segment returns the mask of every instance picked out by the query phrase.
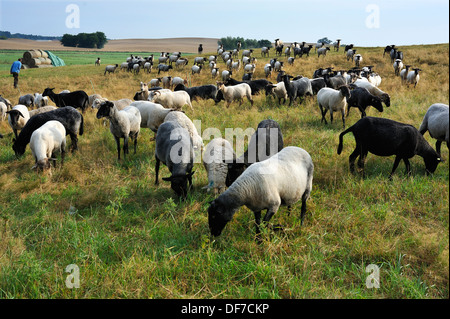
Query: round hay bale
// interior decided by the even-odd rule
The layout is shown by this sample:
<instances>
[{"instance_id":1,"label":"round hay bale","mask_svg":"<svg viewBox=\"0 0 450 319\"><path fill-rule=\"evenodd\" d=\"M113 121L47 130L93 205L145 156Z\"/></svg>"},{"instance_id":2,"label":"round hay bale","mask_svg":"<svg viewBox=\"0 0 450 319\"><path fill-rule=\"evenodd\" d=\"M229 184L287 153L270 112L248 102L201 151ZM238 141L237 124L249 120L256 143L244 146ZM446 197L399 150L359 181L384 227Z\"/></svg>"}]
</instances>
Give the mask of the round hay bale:
<instances>
[{"instance_id":1,"label":"round hay bale","mask_svg":"<svg viewBox=\"0 0 450 319\"><path fill-rule=\"evenodd\" d=\"M36 66L41 65L41 60L38 58L33 58L29 60L27 64L31 67L38 67Z\"/></svg>"},{"instance_id":2,"label":"round hay bale","mask_svg":"<svg viewBox=\"0 0 450 319\"><path fill-rule=\"evenodd\" d=\"M24 60L30 60L34 58L38 58L41 57L41 53L38 51L33 49L25 52L23 56Z\"/></svg>"},{"instance_id":3,"label":"round hay bale","mask_svg":"<svg viewBox=\"0 0 450 319\"><path fill-rule=\"evenodd\" d=\"M47 51L46 53L44 50L39 49L38 51L41 53L41 57L45 58L49 58L48 57Z\"/></svg>"}]
</instances>

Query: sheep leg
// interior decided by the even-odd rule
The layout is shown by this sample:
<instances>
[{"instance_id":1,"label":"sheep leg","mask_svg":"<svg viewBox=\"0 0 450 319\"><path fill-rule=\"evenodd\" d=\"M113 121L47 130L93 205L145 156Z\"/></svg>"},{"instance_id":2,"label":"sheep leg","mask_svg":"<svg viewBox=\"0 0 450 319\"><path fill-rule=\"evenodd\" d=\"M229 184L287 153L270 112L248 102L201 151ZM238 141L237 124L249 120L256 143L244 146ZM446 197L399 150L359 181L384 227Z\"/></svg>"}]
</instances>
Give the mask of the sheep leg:
<instances>
[{"instance_id":1,"label":"sheep leg","mask_svg":"<svg viewBox=\"0 0 450 319\"><path fill-rule=\"evenodd\" d=\"M117 144L118 156L118 160L120 160L120 138L116 137L115 136L116 146Z\"/></svg>"},{"instance_id":2,"label":"sheep leg","mask_svg":"<svg viewBox=\"0 0 450 319\"><path fill-rule=\"evenodd\" d=\"M138 135L137 133L134 137L134 154L136 154L137 146L137 139Z\"/></svg>"},{"instance_id":3,"label":"sheep leg","mask_svg":"<svg viewBox=\"0 0 450 319\"><path fill-rule=\"evenodd\" d=\"M258 212L254 212L255 219L256 237L257 241L260 242L261 242L260 231L261 213L261 211L256 211Z\"/></svg>"},{"instance_id":4,"label":"sheep leg","mask_svg":"<svg viewBox=\"0 0 450 319\"><path fill-rule=\"evenodd\" d=\"M400 156L396 156L392 170L389 176L389 180L392 180L392 176L395 171L397 168L401 160Z\"/></svg>"},{"instance_id":5,"label":"sheep leg","mask_svg":"<svg viewBox=\"0 0 450 319\"><path fill-rule=\"evenodd\" d=\"M160 161L156 156L155 154L155 161L156 159L155 168L155 185L158 185L159 183L158 178L160 163Z\"/></svg>"},{"instance_id":6,"label":"sheep leg","mask_svg":"<svg viewBox=\"0 0 450 319\"><path fill-rule=\"evenodd\" d=\"M407 158L403 158L403 160L405 164L406 169L406 173L408 176L409 178L411 175L411 166L409 160Z\"/></svg>"},{"instance_id":7,"label":"sheep leg","mask_svg":"<svg viewBox=\"0 0 450 319\"><path fill-rule=\"evenodd\" d=\"M440 158L441 156L441 147L442 141L438 140L436 142L436 151L438 154ZM448 147L448 142L447 145Z\"/></svg>"},{"instance_id":8,"label":"sheep leg","mask_svg":"<svg viewBox=\"0 0 450 319\"><path fill-rule=\"evenodd\" d=\"M349 157L349 165L351 173L354 173L355 171L355 165L354 163L356 159L360 154L360 146L357 144L355 149L351 154Z\"/></svg>"},{"instance_id":9,"label":"sheep leg","mask_svg":"<svg viewBox=\"0 0 450 319\"><path fill-rule=\"evenodd\" d=\"M333 110L330 109L330 119L332 125L333 122Z\"/></svg>"},{"instance_id":10,"label":"sheep leg","mask_svg":"<svg viewBox=\"0 0 450 319\"><path fill-rule=\"evenodd\" d=\"M124 159L126 159L126 154L129 154L128 142L129 138L127 135L125 138L124 136L124 142L123 149L124 155Z\"/></svg>"},{"instance_id":11,"label":"sheep leg","mask_svg":"<svg viewBox=\"0 0 450 319\"><path fill-rule=\"evenodd\" d=\"M345 111L344 107L341 111L343 124L343 128L345 131Z\"/></svg>"},{"instance_id":12,"label":"sheep leg","mask_svg":"<svg viewBox=\"0 0 450 319\"><path fill-rule=\"evenodd\" d=\"M304 218L306 211L307 205L306 207L306 202L309 197L310 193L310 190L306 190L303 195L302 198L301 215L300 217L301 225L303 225Z\"/></svg>"},{"instance_id":13,"label":"sheep leg","mask_svg":"<svg viewBox=\"0 0 450 319\"><path fill-rule=\"evenodd\" d=\"M365 162L366 156L367 158L368 151L362 147L361 146L360 154L358 162L358 167L362 172L363 178L365 177L365 173L364 168Z\"/></svg>"},{"instance_id":14,"label":"sheep leg","mask_svg":"<svg viewBox=\"0 0 450 319\"><path fill-rule=\"evenodd\" d=\"M71 140L71 151L73 152L78 149L77 144L78 139L76 134L70 133L69 133Z\"/></svg>"}]
</instances>

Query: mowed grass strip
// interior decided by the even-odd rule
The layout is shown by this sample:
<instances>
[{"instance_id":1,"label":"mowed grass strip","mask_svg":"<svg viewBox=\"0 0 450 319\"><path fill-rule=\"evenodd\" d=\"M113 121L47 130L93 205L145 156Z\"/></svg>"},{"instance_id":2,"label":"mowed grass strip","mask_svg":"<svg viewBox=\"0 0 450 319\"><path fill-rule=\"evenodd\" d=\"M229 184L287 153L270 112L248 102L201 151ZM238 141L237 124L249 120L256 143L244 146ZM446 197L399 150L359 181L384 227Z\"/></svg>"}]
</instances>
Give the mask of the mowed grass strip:
<instances>
[{"instance_id":1,"label":"mowed grass strip","mask_svg":"<svg viewBox=\"0 0 450 319\"><path fill-rule=\"evenodd\" d=\"M254 215L245 206L236 213L219 238L209 236L206 208L214 197L201 188L207 184L207 175L201 163L195 163L194 188L184 202L176 198L168 183L161 181L157 188L154 184L154 133L145 128L140 131L137 153L118 163L115 143L107 123L96 119L94 109L85 112L85 134L79 137L79 152L68 154L63 168L57 166L52 175L38 174L30 169L34 163L29 146L23 158L16 159L11 147L13 134L6 120L0 123L0 131L4 136L0 143L0 298L448 298L448 265L449 155L447 147L441 147L444 161L432 176L426 177L423 160L418 156L411 159L413 175L408 178L401 163L392 181L387 180L395 158L382 158L369 154L366 163L366 179L349 173L348 157L356 145L351 134L345 136L343 152L339 157L336 151L342 124L339 116L329 125L320 122L320 113L315 97L288 107L263 94L255 97L253 108L246 99L240 108L236 102L226 109L224 102L193 101L194 110L184 109L191 119L201 121L201 132L210 127L218 128L224 137L226 128L255 128L262 119L271 118L278 121L283 131L285 145L301 146L311 154L315 167L313 188L304 225L300 227L300 204L294 205L291 216L283 206L271 221L284 226L283 232L264 231L264 242L259 246L254 239ZM406 63L423 69L417 89L401 85L388 57L382 58L383 48L357 48L364 58L364 65L372 65L383 78L380 88L391 95L391 106L380 113L370 107L367 115L389 118L418 127L428 107L437 102L448 104L449 89L448 44L402 47ZM133 97L141 81L148 82L158 74L117 72L103 76L104 68L94 67L92 57L75 52L66 52L79 60L78 64L57 68L23 70L20 75L20 94L41 92L47 87L55 87L55 91L83 89L89 94L98 93L112 100ZM350 69L342 50L318 59L316 55L296 59L293 66L285 64L286 73L311 77L316 68L332 66L336 69ZM193 55L185 70L171 70L168 75L185 77L192 86L215 83L206 65L199 76L190 74ZM20 95L12 86L13 80L8 71L0 71L1 94L16 104ZM80 289L66 288L66 265L75 264L80 268ZM366 266L376 264L380 270L380 289L366 288ZM270 59L260 57L260 49L253 53L258 60L254 78L264 78L263 66ZM361 117L355 108L346 121L349 127ZM129 54L117 53L108 63L122 63ZM168 168L162 166L160 176L169 176ZM434 148L435 141L426 132L425 137ZM242 69L233 77L240 80L243 74ZM212 137L204 136L205 146ZM225 64L219 59L219 66L222 71ZM276 82L276 73L269 80Z\"/></svg>"}]
</instances>

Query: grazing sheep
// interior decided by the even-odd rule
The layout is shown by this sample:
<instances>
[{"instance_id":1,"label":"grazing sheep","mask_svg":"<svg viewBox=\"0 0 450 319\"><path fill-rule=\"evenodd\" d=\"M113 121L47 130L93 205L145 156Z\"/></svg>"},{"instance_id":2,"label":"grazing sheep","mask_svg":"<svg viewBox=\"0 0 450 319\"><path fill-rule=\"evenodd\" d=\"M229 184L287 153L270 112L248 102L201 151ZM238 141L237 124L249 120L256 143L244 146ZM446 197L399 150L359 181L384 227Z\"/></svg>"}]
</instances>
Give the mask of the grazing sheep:
<instances>
[{"instance_id":1,"label":"grazing sheep","mask_svg":"<svg viewBox=\"0 0 450 319\"><path fill-rule=\"evenodd\" d=\"M242 83L246 83L250 86L251 90L251 95L256 95L260 93L260 91L264 90L265 88L268 84L272 84L271 82L265 79L249 80L238 81L232 78L230 78L225 82L226 86L233 85L241 84Z\"/></svg>"},{"instance_id":2,"label":"grazing sheep","mask_svg":"<svg viewBox=\"0 0 450 319\"><path fill-rule=\"evenodd\" d=\"M419 71L423 71L421 69L417 68L412 68L413 71L409 71L407 75L407 84L414 84L414 89L418 83L420 79Z\"/></svg>"},{"instance_id":3,"label":"grazing sheep","mask_svg":"<svg viewBox=\"0 0 450 319\"><path fill-rule=\"evenodd\" d=\"M310 82L308 78L304 77L294 81L290 81L290 79L294 77L291 76L286 74L282 77L289 99L289 106L291 106L294 101L299 97L302 97L308 95L312 96L313 94L312 87Z\"/></svg>"},{"instance_id":4,"label":"grazing sheep","mask_svg":"<svg viewBox=\"0 0 450 319\"><path fill-rule=\"evenodd\" d=\"M210 99L214 100L215 102L217 99L217 93L218 91L217 86L210 84L212 85L204 85L195 87L187 88L182 84L178 84L174 89L174 91L182 91L180 90L186 91L189 95L191 101L201 99L205 100Z\"/></svg>"},{"instance_id":5,"label":"grazing sheep","mask_svg":"<svg viewBox=\"0 0 450 319\"><path fill-rule=\"evenodd\" d=\"M437 139L436 144L436 151L441 158L441 144L445 141L447 145L447 148L449 148L449 106L445 104L439 103L435 103L429 107L419 128L419 132L423 135L428 131L431 137Z\"/></svg>"},{"instance_id":6,"label":"grazing sheep","mask_svg":"<svg viewBox=\"0 0 450 319\"><path fill-rule=\"evenodd\" d=\"M281 99L283 99L283 103L284 105L286 101L288 97L288 96L284 83L285 82L280 82L276 84L268 84L266 87L266 96L271 95L272 95L277 98L278 98L278 104L281 105Z\"/></svg>"},{"instance_id":7,"label":"grazing sheep","mask_svg":"<svg viewBox=\"0 0 450 319\"><path fill-rule=\"evenodd\" d=\"M250 81L252 79L253 75L253 73L245 73L242 78L242 81Z\"/></svg>"},{"instance_id":8,"label":"grazing sheep","mask_svg":"<svg viewBox=\"0 0 450 319\"><path fill-rule=\"evenodd\" d=\"M355 86L365 88L372 94L379 97L386 106L387 107L391 106L390 105L390 98L389 94L386 93L374 85L367 81L363 81L362 79L359 79L354 82L351 86Z\"/></svg>"},{"instance_id":9,"label":"grazing sheep","mask_svg":"<svg viewBox=\"0 0 450 319\"><path fill-rule=\"evenodd\" d=\"M52 120L47 122L33 132L30 139L30 148L34 158L35 158L35 164L32 169L42 170L51 169L50 160L52 160L54 165L55 167L56 165L55 153L61 153L61 167L63 166L66 146L66 131L63 125L58 120Z\"/></svg>"},{"instance_id":10,"label":"grazing sheep","mask_svg":"<svg viewBox=\"0 0 450 319\"><path fill-rule=\"evenodd\" d=\"M140 127L143 128L148 128L155 133L157 132L159 126L163 123L165 118L169 112L175 111L175 109L168 109L159 104L146 101L137 101L130 104L132 106L136 107L139 111L141 116L141 120Z\"/></svg>"},{"instance_id":11,"label":"grazing sheep","mask_svg":"<svg viewBox=\"0 0 450 319\"><path fill-rule=\"evenodd\" d=\"M159 78L151 79L149 83L151 88L156 87L162 86L161 85L162 78L161 77Z\"/></svg>"},{"instance_id":12,"label":"grazing sheep","mask_svg":"<svg viewBox=\"0 0 450 319\"><path fill-rule=\"evenodd\" d=\"M272 72L272 66L270 64L266 64L264 67L264 73L266 78L269 78L271 76Z\"/></svg>"},{"instance_id":13,"label":"grazing sheep","mask_svg":"<svg viewBox=\"0 0 450 319\"><path fill-rule=\"evenodd\" d=\"M348 106L347 117L348 117L351 107L356 107L360 110L361 114L361 118L366 117L366 111L367 107L372 106L376 108L379 112L383 112L383 108L381 99L376 96L371 94L368 90L364 88L357 87L351 91L351 97L347 101Z\"/></svg>"},{"instance_id":14,"label":"grazing sheep","mask_svg":"<svg viewBox=\"0 0 450 319\"><path fill-rule=\"evenodd\" d=\"M160 162L166 165L171 173L171 176L162 180L171 182L171 188L177 195L183 198L186 198L188 191L188 182L190 188L192 185L192 176L194 172L192 171L194 160L194 151L191 138L187 130L175 121L167 121L160 125L156 136L155 159L155 185L159 184L158 176L159 174Z\"/></svg>"},{"instance_id":15,"label":"grazing sheep","mask_svg":"<svg viewBox=\"0 0 450 319\"><path fill-rule=\"evenodd\" d=\"M386 52L390 54L391 50L396 46L394 45L390 45L386 46L383 52L383 57L384 57Z\"/></svg>"},{"instance_id":16,"label":"grazing sheep","mask_svg":"<svg viewBox=\"0 0 450 319\"><path fill-rule=\"evenodd\" d=\"M252 56L254 50L253 49L249 49L247 50L243 50L242 53L242 57L246 56L247 57L251 57L251 54Z\"/></svg>"},{"instance_id":17,"label":"grazing sheep","mask_svg":"<svg viewBox=\"0 0 450 319\"><path fill-rule=\"evenodd\" d=\"M230 142L222 138L215 138L208 143L203 154L203 164L208 176L208 185L204 187L209 193L212 189L215 195L223 192L226 187L226 181L228 170L227 162L232 162L235 158L235 153Z\"/></svg>"},{"instance_id":18,"label":"grazing sheep","mask_svg":"<svg viewBox=\"0 0 450 319\"><path fill-rule=\"evenodd\" d=\"M244 97L247 97L253 107L253 100L251 94L251 90L250 86L246 83L241 83L236 85L228 86L228 87L222 82L217 82L217 86L218 90L222 91L223 93L224 98L227 103L227 109L233 101L238 100L239 100L239 106L241 106Z\"/></svg>"},{"instance_id":19,"label":"grazing sheep","mask_svg":"<svg viewBox=\"0 0 450 319\"><path fill-rule=\"evenodd\" d=\"M395 75L398 76L400 75L400 71L401 71L403 67L403 63L402 60L398 59L397 58L393 64L393 66L395 73Z\"/></svg>"},{"instance_id":20,"label":"grazing sheep","mask_svg":"<svg viewBox=\"0 0 450 319\"><path fill-rule=\"evenodd\" d=\"M167 72L171 69L173 69L173 67L171 65L161 64L162 63L158 64L158 73L159 75L161 71L166 72Z\"/></svg>"},{"instance_id":21,"label":"grazing sheep","mask_svg":"<svg viewBox=\"0 0 450 319\"><path fill-rule=\"evenodd\" d=\"M330 51L330 48L328 47L323 47L318 49L317 50L318 56L319 58L322 54L325 58L327 51Z\"/></svg>"},{"instance_id":22,"label":"grazing sheep","mask_svg":"<svg viewBox=\"0 0 450 319\"><path fill-rule=\"evenodd\" d=\"M170 76L166 76L162 78L162 87L166 89L171 89L172 85L171 83L172 77Z\"/></svg>"},{"instance_id":23,"label":"grazing sheep","mask_svg":"<svg viewBox=\"0 0 450 319\"><path fill-rule=\"evenodd\" d=\"M25 125L29 119L30 117L29 112L26 106L24 105L19 104L15 106L11 109L12 110L6 112L8 115L8 120L9 124L13 131L16 139L17 139L18 135L17 132L18 130L22 130Z\"/></svg>"},{"instance_id":24,"label":"grazing sheep","mask_svg":"<svg viewBox=\"0 0 450 319\"><path fill-rule=\"evenodd\" d=\"M34 105L35 98L34 95L30 94L25 94L27 95L21 96L19 98L18 104L27 106L28 107L33 107Z\"/></svg>"},{"instance_id":25,"label":"grazing sheep","mask_svg":"<svg viewBox=\"0 0 450 319\"><path fill-rule=\"evenodd\" d=\"M354 50L350 49L347 52L346 50L346 55L347 61L352 60L353 60L355 54L357 50L355 48Z\"/></svg>"},{"instance_id":26,"label":"grazing sheep","mask_svg":"<svg viewBox=\"0 0 450 319\"><path fill-rule=\"evenodd\" d=\"M274 66L273 68L275 72L279 72L283 70L282 69L284 64L284 62L280 61L276 61L274 62Z\"/></svg>"},{"instance_id":27,"label":"grazing sheep","mask_svg":"<svg viewBox=\"0 0 450 319\"><path fill-rule=\"evenodd\" d=\"M219 236L226 225L233 217L238 208L244 205L254 212L257 238L259 242L261 211L267 209L263 222L267 223L277 211L281 205L287 205L289 211L291 206L301 199L302 203L300 219L302 225L306 211L306 202L311 194L314 166L311 157L305 150L293 146L289 146L280 151L277 155L266 160L252 165L223 193L211 203L208 209L208 222L212 236Z\"/></svg>"},{"instance_id":28,"label":"grazing sheep","mask_svg":"<svg viewBox=\"0 0 450 319\"><path fill-rule=\"evenodd\" d=\"M181 109L186 104L193 110L190 98L188 93L184 91L176 91L176 92L157 90L159 91L155 91L152 100L153 101L162 105L167 108Z\"/></svg>"},{"instance_id":29,"label":"grazing sheep","mask_svg":"<svg viewBox=\"0 0 450 319\"><path fill-rule=\"evenodd\" d=\"M204 146L202 138L199 134L196 127L195 126L188 116L186 116L184 112L182 112L174 110L174 111L167 114L164 120L164 122L173 121L177 122L179 124L188 131L189 134L192 141L192 143L194 150L201 150Z\"/></svg>"},{"instance_id":30,"label":"grazing sheep","mask_svg":"<svg viewBox=\"0 0 450 319\"><path fill-rule=\"evenodd\" d=\"M188 66L188 59L186 58L179 58L175 63L175 67L178 69L183 69L187 64Z\"/></svg>"},{"instance_id":31,"label":"grazing sheep","mask_svg":"<svg viewBox=\"0 0 450 319\"><path fill-rule=\"evenodd\" d=\"M215 68L211 70L211 75L212 79L215 79L217 76L219 72L219 68Z\"/></svg>"},{"instance_id":32,"label":"grazing sheep","mask_svg":"<svg viewBox=\"0 0 450 319\"><path fill-rule=\"evenodd\" d=\"M116 65L107 65L105 68L104 75L106 75L106 73L115 73L115 71L118 66L118 64L114 64Z\"/></svg>"},{"instance_id":33,"label":"grazing sheep","mask_svg":"<svg viewBox=\"0 0 450 319\"><path fill-rule=\"evenodd\" d=\"M66 131L66 135L70 135L72 143L71 147L72 151L77 150L78 134L83 136L84 126L83 115L74 108L70 106L59 108L48 112L37 114L31 117L27 122L14 142L12 147L17 157L25 153L26 145L29 143L32 133L38 128L48 121L52 120L56 120L63 124Z\"/></svg>"},{"instance_id":34,"label":"grazing sheep","mask_svg":"<svg viewBox=\"0 0 450 319\"><path fill-rule=\"evenodd\" d=\"M331 124L333 121L333 113L340 111L342 115L343 126L345 129L345 113L347 105L347 101L351 96L350 89L346 86L342 86L337 90L330 88L322 88L317 94L317 99L322 116L321 122L324 121L326 125L327 123L325 116L328 110L330 111L330 116Z\"/></svg>"},{"instance_id":35,"label":"grazing sheep","mask_svg":"<svg viewBox=\"0 0 450 319\"><path fill-rule=\"evenodd\" d=\"M120 69L121 70L128 70L128 62L123 62L122 64L121 62Z\"/></svg>"},{"instance_id":36,"label":"grazing sheep","mask_svg":"<svg viewBox=\"0 0 450 319\"><path fill-rule=\"evenodd\" d=\"M175 87L180 84L185 85L189 84L187 80L180 77L173 77L172 80L172 86Z\"/></svg>"},{"instance_id":37,"label":"grazing sheep","mask_svg":"<svg viewBox=\"0 0 450 319\"><path fill-rule=\"evenodd\" d=\"M405 69L402 69L400 73L401 82L402 84L406 83L407 77L408 71L409 73L409 67L410 69L411 65L405 65Z\"/></svg>"},{"instance_id":38,"label":"grazing sheep","mask_svg":"<svg viewBox=\"0 0 450 319\"><path fill-rule=\"evenodd\" d=\"M200 73L202 69L202 65L193 65L191 68L191 73L194 74L200 74Z\"/></svg>"},{"instance_id":39,"label":"grazing sheep","mask_svg":"<svg viewBox=\"0 0 450 319\"><path fill-rule=\"evenodd\" d=\"M222 72L222 81L226 81L231 78L232 72L232 71L225 70L223 71Z\"/></svg>"},{"instance_id":40,"label":"grazing sheep","mask_svg":"<svg viewBox=\"0 0 450 319\"><path fill-rule=\"evenodd\" d=\"M295 60L295 58L293 57L289 57L287 61L289 63L287 64L293 65Z\"/></svg>"},{"instance_id":41,"label":"grazing sheep","mask_svg":"<svg viewBox=\"0 0 450 319\"><path fill-rule=\"evenodd\" d=\"M310 79L311 86L313 94L314 95L316 95L320 90L321 89L327 86L326 82L324 78L313 78L315 79Z\"/></svg>"},{"instance_id":42,"label":"grazing sheep","mask_svg":"<svg viewBox=\"0 0 450 319\"><path fill-rule=\"evenodd\" d=\"M80 90L72 92L66 93L61 93L57 94L53 92L54 88L46 88L42 94L42 96L47 96L54 102L57 107L62 107L71 106L75 108L81 108L83 113L88 108L89 102L89 98L85 91Z\"/></svg>"},{"instance_id":43,"label":"grazing sheep","mask_svg":"<svg viewBox=\"0 0 450 319\"><path fill-rule=\"evenodd\" d=\"M151 73L151 71L153 64L150 62L145 62L143 69L148 73Z\"/></svg>"},{"instance_id":44,"label":"grazing sheep","mask_svg":"<svg viewBox=\"0 0 450 319\"><path fill-rule=\"evenodd\" d=\"M244 72L250 73L254 73L256 68L256 64L252 63L254 64L248 64L244 66Z\"/></svg>"},{"instance_id":45,"label":"grazing sheep","mask_svg":"<svg viewBox=\"0 0 450 319\"><path fill-rule=\"evenodd\" d=\"M135 107L130 105L122 110L118 110L114 103L105 100L100 106L96 115L97 119L104 117L110 120L110 130L116 140L118 155L118 160L120 160L120 138L124 138L124 143L123 147L124 159L129 152L128 149L128 139L130 138L134 140L134 154L136 154L137 142L137 138L140 132L141 116L139 110Z\"/></svg>"},{"instance_id":46,"label":"grazing sheep","mask_svg":"<svg viewBox=\"0 0 450 319\"><path fill-rule=\"evenodd\" d=\"M370 83L377 87L381 84L381 76L377 73L373 72L369 74L368 79L369 83Z\"/></svg>"},{"instance_id":47,"label":"grazing sheep","mask_svg":"<svg viewBox=\"0 0 450 319\"><path fill-rule=\"evenodd\" d=\"M347 80L341 75L337 75L330 77L328 73L323 76L327 86L336 90L340 87L347 84Z\"/></svg>"},{"instance_id":48,"label":"grazing sheep","mask_svg":"<svg viewBox=\"0 0 450 319\"><path fill-rule=\"evenodd\" d=\"M254 163L262 161L274 155L283 149L284 145L283 137L280 125L275 120L267 119L259 123L255 132L250 139L247 149L242 156L228 163L228 170L226 182L226 185L229 186L243 173L246 168Z\"/></svg>"},{"instance_id":49,"label":"grazing sheep","mask_svg":"<svg viewBox=\"0 0 450 319\"><path fill-rule=\"evenodd\" d=\"M353 174L355 170L354 163L357 157L359 157L358 166L362 171L364 177L364 162L369 152L379 156L387 156L396 155L393 168L389 176L390 180L401 160L403 160L406 166L406 171L409 176L411 173L410 164L408 159L418 155L424 158L427 175L434 172L441 161L438 154L428 143L415 127L388 119L371 117L364 117L352 126L339 135L339 143L337 153L341 154L343 146L343 136L351 131L355 138L356 144L356 148L349 157L350 170Z\"/></svg>"}]
</instances>

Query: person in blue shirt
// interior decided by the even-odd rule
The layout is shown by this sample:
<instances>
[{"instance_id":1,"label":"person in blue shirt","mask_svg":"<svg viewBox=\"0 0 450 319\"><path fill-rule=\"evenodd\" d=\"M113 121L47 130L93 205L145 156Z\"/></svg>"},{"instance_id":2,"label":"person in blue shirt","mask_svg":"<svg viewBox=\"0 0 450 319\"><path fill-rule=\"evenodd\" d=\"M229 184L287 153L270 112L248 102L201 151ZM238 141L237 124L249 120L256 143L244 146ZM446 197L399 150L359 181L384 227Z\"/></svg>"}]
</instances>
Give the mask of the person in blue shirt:
<instances>
[{"instance_id":1,"label":"person in blue shirt","mask_svg":"<svg viewBox=\"0 0 450 319\"><path fill-rule=\"evenodd\" d=\"M22 66L22 58L20 58L16 61L12 63L14 64L11 65L10 73L13 75L14 79L14 88L17 88L18 84L19 73Z\"/></svg>"}]
</instances>

